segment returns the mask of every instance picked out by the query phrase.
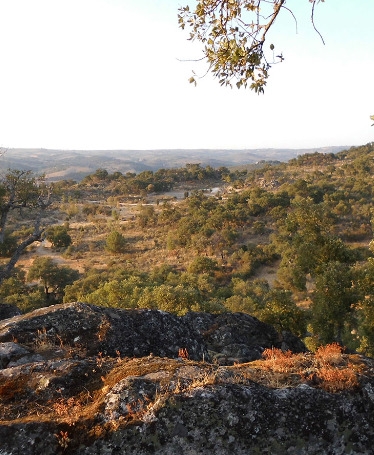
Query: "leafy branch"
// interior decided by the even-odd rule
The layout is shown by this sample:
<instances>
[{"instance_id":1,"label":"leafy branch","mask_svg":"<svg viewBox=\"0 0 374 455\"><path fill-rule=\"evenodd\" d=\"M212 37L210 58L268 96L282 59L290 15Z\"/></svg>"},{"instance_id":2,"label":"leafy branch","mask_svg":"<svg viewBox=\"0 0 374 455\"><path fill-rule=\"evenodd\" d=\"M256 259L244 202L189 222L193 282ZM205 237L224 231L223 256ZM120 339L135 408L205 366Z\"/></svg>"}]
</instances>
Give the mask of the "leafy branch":
<instances>
[{"instance_id":1,"label":"leafy branch","mask_svg":"<svg viewBox=\"0 0 374 455\"><path fill-rule=\"evenodd\" d=\"M204 45L202 58L208 62L208 72L212 72L222 86L233 86L233 82L239 88L248 86L257 93L263 93L269 74L270 67L285 60L282 54L276 56L276 60L269 62L265 54L264 46L268 32L273 26L281 11L286 10L296 19L291 10L285 6L286 0L199 0L195 8L191 10L189 6L179 8L178 20L180 28L184 29L187 25L190 29L189 40L199 41ZM312 4L312 24L317 33L322 37L314 25L314 12L315 4L322 0L309 0ZM188 80L196 85L196 79L195 75ZM272 43L269 49L274 50L274 46Z\"/></svg>"}]
</instances>

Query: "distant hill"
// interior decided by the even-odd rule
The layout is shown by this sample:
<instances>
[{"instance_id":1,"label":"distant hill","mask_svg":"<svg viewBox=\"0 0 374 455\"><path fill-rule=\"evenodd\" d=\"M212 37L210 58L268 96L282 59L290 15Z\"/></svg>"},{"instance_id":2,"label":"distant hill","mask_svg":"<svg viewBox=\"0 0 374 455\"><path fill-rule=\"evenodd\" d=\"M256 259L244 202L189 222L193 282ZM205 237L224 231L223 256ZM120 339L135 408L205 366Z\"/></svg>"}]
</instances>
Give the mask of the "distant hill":
<instances>
[{"instance_id":1,"label":"distant hill","mask_svg":"<svg viewBox=\"0 0 374 455\"><path fill-rule=\"evenodd\" d=\"M34 149L5 149L3 154L0 158L0 170L15 169L23 169L45 174L48 179L52 181L67 179L79 180L101 168L105 169L109 172L119 171L123 173L130 172L138 173L147 170L154 171L161 168L183 167L188 163L199 163L203 166L209 165L215 168L223 166L230 167L256 163L263 160L270 161L286 161L300 154L319 152L324 153L336 153L350 146L333 146L329 147L308 149L244 149L236 150L214 149L205 149L187 150L183 149L167 150L99 150L95 151Z\"/></svg>"}]
</instances>

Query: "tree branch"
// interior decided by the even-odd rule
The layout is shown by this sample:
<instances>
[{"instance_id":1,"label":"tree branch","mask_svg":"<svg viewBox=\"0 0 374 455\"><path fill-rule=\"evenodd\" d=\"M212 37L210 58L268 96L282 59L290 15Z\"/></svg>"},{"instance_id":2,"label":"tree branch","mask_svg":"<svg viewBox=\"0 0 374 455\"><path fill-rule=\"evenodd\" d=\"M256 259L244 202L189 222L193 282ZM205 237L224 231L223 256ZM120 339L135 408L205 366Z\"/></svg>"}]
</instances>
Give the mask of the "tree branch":
<instances>
[{"instance_id":1,"label":"tree branch","mask_svg":"<svg viewBox=\"0 0 374 455\"><path fill-rule=\"evenodd\" d=\"M325 45L325 42L321 34L317 29L314 22L314 11L315 5L317 1L318 0L314 0L313 2L312 9L311 19L313 27L316 32L320 37L324 45Z\"/></svg>"},{"instance_id":2,"label":"tree branch","mask_svg":"<svg viewBox=\"0 0 374 455\"><path fill-rule=\"evenodd\" d=\"M40 241L44 232L44 228L37 233L34 233L17 246L17 247L11 258L5 266L1 269L0 274L0 284L6 279L10 277L13 269L18 261L24 250L30 245L36 241Z\"/></svg>"},{"instance_id":3,"label":"tree branch","mask_svg":"<svg viewBox=\"0 0 374 455\"><path fill-rule=\"evenodd\" d=\"M41 225L42 219L45 211L51 202L51 188L49 187L35 185L35 180L31 178L32 188L24 188L26 192L26 198L22 207L26 207L37 211L34 220L34 231L26 239L19 243L8 262L0 268L0 286L3 281L11 276L12 271L25 249L30 245L36 241L40 241L45 230ZM12 179L10 178L11 185L7 188L10 193L9 201L0 207L1 213L0 238L3 242L4 240L5 230L8 216L10 211L11 210L19 207L18 201L12 206L17 191L16 186L12 187ZM14 182L18 183L24 175L28 176L28 173L20 173L17 175L10 175L10 177L15 177ZM32 191L32 198L28 200L28 199Z\"/></svg>"}]
</instances>

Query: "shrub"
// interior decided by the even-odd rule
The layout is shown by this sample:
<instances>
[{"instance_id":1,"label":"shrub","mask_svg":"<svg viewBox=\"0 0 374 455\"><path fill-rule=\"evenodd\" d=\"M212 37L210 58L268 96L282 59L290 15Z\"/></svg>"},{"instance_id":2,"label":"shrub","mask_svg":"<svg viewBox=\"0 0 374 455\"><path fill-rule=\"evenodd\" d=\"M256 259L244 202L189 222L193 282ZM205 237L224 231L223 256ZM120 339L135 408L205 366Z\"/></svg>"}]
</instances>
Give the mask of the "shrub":
<instances>
[{"instance_id":1,"label":"shrub","mask_svg":"<svg viewBox=\"0 0 374 455\"><path fill-rule=\"evenodd\" d=\"M117 231L112 231L108 236L106 240L106 248L108 252L115 254L124 253L126 249L127 242L123 235Z\"/></svg>"},{"instance_id":2,"label":"shrub","mask_svg":"<svg viewBox=\"0 0 374 455\"><path fill-rule=\"evenodd\" d=\"M314 356L310 354L294 354L289 351L284 352L280 349L273 348L264 350L262 363L263 367L271 374L287 373L288 375L297 374L301 379L310 384L332 393L339 392L345 390L351 390L357 387L359 383L356 369L361 370L362 364L355 366L347 360L349 358L343 356L341 346L336 343L332 343L325 346L320 346Z\"/></svg>"},{"instance_id":3,"label":"shrub","mask_svg":"<svg viewBox=\"0 0 374 455\"><path fill-rule=\"evenodd\" d=\"M72 240L67 229L65 226L52 226L47 230L46 235L47 240L50 241L55 248L65 248L72 244Z\"/></svg>"},{"instance_id":4,"label":"shrub","mask_svg":"<svg viewBox=\"0 0 374 455\"><path fill-rule=\"evenodd\" d=\"M318 362L322 365L337 365L341 363L343 359L342 352L342 347L337 343L332 343L325 346L320 346L315 353L315 357Z\"/></svg>"},{"instance_id":5,"label":"shrub","mask_svg":"<svg viewBox=\"0 0 374 455\"><path fill-rule=\"evenodd\" d=\"M197 274L202 273L210 273L216 270L217 270L218 266L217 261L208 257L204 256L199 256L195 258L194 259L188 268L188 272Z\"/></svg>"}]
</instances>

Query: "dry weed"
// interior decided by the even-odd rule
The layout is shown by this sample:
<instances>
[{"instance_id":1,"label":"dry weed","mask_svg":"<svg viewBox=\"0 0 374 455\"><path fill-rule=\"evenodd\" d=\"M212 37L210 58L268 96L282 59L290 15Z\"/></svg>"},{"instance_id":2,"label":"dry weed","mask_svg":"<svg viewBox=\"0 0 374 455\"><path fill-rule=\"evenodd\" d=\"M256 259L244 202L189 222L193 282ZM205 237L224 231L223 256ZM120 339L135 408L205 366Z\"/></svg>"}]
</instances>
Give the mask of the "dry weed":
<instances>
[{"instance_id":1,"label":"dry weed","mask_svg":"<svg viewBox=\"0 0 374 455\"><path fill-rule=\"evenodd\" d=\"M54 435L57 439L58 443L63 449L67 449L68 446L70 441L71 441L69 437L68 436L68 432L60 431L59 433Z\"/></svg>"},{"instance_id":2,"label":"dry weed","mask_svg":"<svg viewBox=\"0 0 374 455\"><path fill-rule=\"evenodd\" d=\"M293 354L289 351L285 352L277 348L267 349L263 352L263 360L256 364L269 371L266 376L265 374L263 380L267 385L278 387L287 383L289 377L297 375L299 379L329 392L337 392L345 390L351 390L357 387L359 383L358 374L362 369L362 363L357 365L348 362L349 357L343 355L341 346L335 342L334 343L319 347L314 356L309 354ZM284 378L278 375L283 373Z\"/></svg>"},{"instance_id":3,"label":"dry weed","mask_svg":"<svg viewBox=\"0 0 374 455\"><path fill-rule=\"evenodd\" d=\"M189 358L189 354L187 348L179 348L178 355L178 357L183 359L188 360Z\"/></svg>"},{"instance_id":4,"label":"dry weed","mask_svg":"<svg viewBox=\"0 0 374 455\"><path fill-rule=\"evenodd\" d=\"M354 371L350 368L341 368L341 369L331 366L323 366L318 370L317 375L318 380L321 381L320 386L323 389L329 392L337 392L345 390L352 390L358 386L358 379Z\"/></svg>"},{"instance_id":5,"label":"dry weed","mask_svg":"<svg viewBox=\"0 0 374 455\"><path fill-rule=\"evenodd\" d=\"M280 349L274 348L269 349L265 349L263 353L264 361L264 366L272 371L281 373L294 372L299 365L302 355L298 354L294 354L290 351L283 351Z\"/></svg>"},{"instance_id":6,"label":"dry weed","mask_svg":"<svg viewBox=\"0 0 374 455\"><path fill-rule=\"evenodd\" d=\"M73 426L79 419L83 411L83 407L81 403L76 397L71 397L66 400L62 399L62 398L52 403L52 408L56 414L58 416L64 419L64 420L69 426Z\"/></svg>"},{"instance_id":7,"label":"dry weed","mask_svg":"<svg viewBox=\"0 0 374 455\"><path fill-rule=\"evenodd\" d=\"M317 350L315 354L315 358L317 362L322 365L340 365L343 361L342 347L337 343L333 343L324 346L320 346Z\"/></svg>"},{"instance_id":8,"label":"dry weed","mask_svg":"<svg viewBox=\"0 0 374 455\"><path fill-rule=\"evenodd\" d=\"M55 343L48 334L46 329L45 326L42 330L37 330L36 337L34 341L35 347L37 351L41 351L56 347Z\"/></svg>"}]
</instances>

